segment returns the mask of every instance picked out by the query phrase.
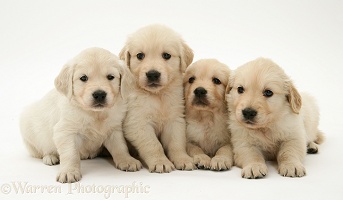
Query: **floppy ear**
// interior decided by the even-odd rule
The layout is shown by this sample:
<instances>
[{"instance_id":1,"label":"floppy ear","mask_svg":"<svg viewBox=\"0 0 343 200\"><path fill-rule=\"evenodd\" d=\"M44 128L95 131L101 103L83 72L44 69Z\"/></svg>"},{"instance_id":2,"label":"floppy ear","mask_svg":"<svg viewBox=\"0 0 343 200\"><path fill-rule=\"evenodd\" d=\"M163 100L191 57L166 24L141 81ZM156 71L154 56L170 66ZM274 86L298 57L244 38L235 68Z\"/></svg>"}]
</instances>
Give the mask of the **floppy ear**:
<instances>
[{"instance_id":1,"label":"floppy ear","mask_svg":"<svg viewBox=\"0 0 343 200\"><path fill-rule=\"evenodd\" d=\"M72 81L73 73L73 67L69 66L71 65L66 64L62 69L60 73L55 79L54 83L57 90L58 91L63 94L70 99L72 95L73 91L72 92L73 88L72 84L73 80Z\"/></svg>"},{"instance_id":2,"label":"floppy ear","mask_svg":"<svg viewBox=\"0 0 343 200\"><path fill-rule=\"evenodd\" d=\"M122 60L124 60L128 68L129 67L130 69L130 60L131 56L128 50L128 48L126 44L122 49L119 54L119 58Z\"/></svg>"},{"instance_id":3,"label":"floppy ear","mask_svg":"<svg viewBox=\"0 0 343 200\"><path fill-rule=\"evenodd\" d=\"M186 68L192 63L194 55L192 49L184 42L182 42L182 52L180 57L181 67L181 71L184 72L185 72Z\"/></svg>"},{"instance_id":4,"label":"floppy ear","mask_svg":"<svg viewBox=\"0 0 343 200\"><path fill-rule=\"evenodd\" d=\"M234 77L232 72L231 70L229 77L225 92L225 98L226 102L228 100L227 97L227 96L231 91L233 87Z\"/></svg>"},{"instance_id":5,"label":"floppy ear","mask_svg":"<svg viewBox=\"0 0 343 200\"><path fill-rule=\"evenodd\" d=\"M122 99L126 100L129 95L131 90L134 88L135 84L135 80L133 76L133 75L129 69L125 64L124 61L120 61L119 74L120 72L120 86L119 91L121 95Z\"/></svg>"},{"instance_id":6,"label":"floppy ear","mask_svg":"<svg viewBox=\"0 0 343 200\"><path fill-rule=\"evenodd\" d=\"M292 82L289 82L288 92L287 97L286 95L288 101L290 104L291 108L294 113L299 114L302 104L302 100L301 96L295 87Z\"/></svg>"}]
</instances>

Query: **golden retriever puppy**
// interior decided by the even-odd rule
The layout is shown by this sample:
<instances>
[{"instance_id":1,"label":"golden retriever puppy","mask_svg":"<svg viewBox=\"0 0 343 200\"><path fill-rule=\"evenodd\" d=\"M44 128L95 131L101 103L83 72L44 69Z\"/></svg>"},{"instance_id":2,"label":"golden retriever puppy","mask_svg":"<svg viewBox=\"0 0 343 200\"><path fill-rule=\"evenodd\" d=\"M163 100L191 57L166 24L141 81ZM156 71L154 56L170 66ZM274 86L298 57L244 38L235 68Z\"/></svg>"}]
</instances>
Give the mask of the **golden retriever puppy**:
<instances>
[{"instance_id":1,"label":"golden retriever puppy","mask_svg":"<svg viewBox=\"0 0 343 200\"><path fill-rule=\"evenodd\" d=\"M230 138L230 134L227 125L228 112L225 100L225 91L229 78L230 70L225 64L221 63L214 59L204 59L196 62L187 68L184 77L184 81L186 105L186 119L187 127L186 131L187 139L187 151L189 155L193 157L195 164L200 168L208 168L212 170L225 170L230 169L233 164L233 156Z\"/></svg>"},{"instance_id":2,"label":"golden retriever puppy","mask_svg":"<svg viewBox=\"0 0 343 200\"><path fill-rule=\"evenodd\" d=\"M126 102L121 95L121 86L125 84L126 69L125 64L114 55L108 51L100 48L91 48L83 51L65 65L58 76L55 80L55 89L51 91L42 99L27 108L23 113L21 117L20 124L21 132L25 143L30 153L33 157L42 158L44 163L48 165L54 165L60 162L60 169L56 180L63 183L69 183L81 180L80 163L80 159L94 158L102 150L102 146L106 147L113 157L115 165L118 169L129 171L135 171L141 169L141 163L129 155L128 149L122 131L122 122L127 110Z\"/></svg>"},{"instance_id":3,"label":"golden retriever puppy","mask_svg":"<svg viewBox=\"0 0 343 200\"><path fill-rule=\"evenodd\" d=\"M125 60L130 70L135 78L132 85L134 90L128 98L128 112L124 122L124 134L126 139L131 143L147 166L150 172L171 172L174 168L186 170L191 170L195 168L193 160L186 152L186 136L185 132L186 126L184 116L183 83L183 79L182 74L186 68L193 60L193 52L185 43L177 33L167 27L160 25L152 25L141 28L131 35L120 53L120 58ZM166 157L166 153L170 160Z\"/></svg>"},{"instance_id":4,"label":"golden retriever puppy","mask_svg":"<svg viewBox=\"0 0 343 200\"><path fill-rule=\"evenodd\" d=\"M230 79L229 94L227 95L230 118L230 126L232 137L232 142L234 150L234 160L236 165L242 168L242 177L247 178L259 178L264 177L267 173L267 168L265 160L276 160L278 164L278 171L280 175L290 177L303 177L306 173L302 162L306 154L306 145L308 153L316 153L318 149L317 143L323 142L323 134L318 130L319 116L318 108L313 98L306 94L299 94L292 82L282 69L276 64L270 60L263 58L258 58L238 68Z\"/></svg>"}]
</instances>

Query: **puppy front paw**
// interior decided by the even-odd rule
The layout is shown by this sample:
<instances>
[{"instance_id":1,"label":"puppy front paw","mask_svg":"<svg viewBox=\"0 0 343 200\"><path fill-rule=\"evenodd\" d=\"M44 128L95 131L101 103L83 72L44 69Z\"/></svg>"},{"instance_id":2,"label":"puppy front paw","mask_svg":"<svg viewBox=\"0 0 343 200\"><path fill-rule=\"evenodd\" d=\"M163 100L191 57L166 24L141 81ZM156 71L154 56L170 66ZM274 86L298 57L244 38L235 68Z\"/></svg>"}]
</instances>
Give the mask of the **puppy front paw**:
<instances>
[{"instance_id":1,"label":"puppy front paw","mask_svg":"<svg viewBox=\"0 0 343 200\"><path fill-rule=\"evenodd\" d=\"M67 170L64 170L58 173L56 180L59 182L64 183L71 183L76 182L80 180L82 176L80 170L78 169L71 169Z\"/></svg>"},{"instance_id":2,"label":"puppy front paw","mask_svg":"<svg viewBox=\"0 0 343 200\"><path fill-rule=\"evenodd\" d=\"M126 158L120 160L118 160L115 163L116 168L117 168L123 171L128 171L132 172L140 170L142 167L142 165L140 161L134 158L130 157Z\"/></svg>"},{"instance_id":3,"label":"puppy front paw","mask_svg":"<svg viewBox=\"0 0 343 200\"><path fill-rule=\"evenodd\" d=\"M195 165L200 169L210 169L211 165L211 158L205 154L197 154L199 155L194 155L193 158Z\"/></svg>"},{"instance_id":4,"label":"puppy front paw","mask_svg":"<svg viewBox=\"0 0 343 200\"><path fill-rule=\"evenodd\" d=\"M173 162L173 163L176 168L176 169L181 170L192 170L196 169L196 167L194 163L193 164L193 159L191 157L187 156L183 156L183 157L175 159Z\"/></svg>"},{"instance_id":5,"label":"puppy front paw","mask_svg":"<svg viewBox=\"0 0 343 200\"><path fill-rule=\"evenodd\" d=\"M262 178L267 175L268 171L267 167L265 163L253 163L246 166L242 169L242 178L253 179Z\"/></svg>"},{"instance_id":6,"label":"puppy front paw","mask_svg":"<svg viewBox=\"0 0 343 200\"><path fill-rule=\"evenodd\" d=\"M47 165L55 165L59 163L59 159L58 156L51 154L49 155L45 155L43 158L43 163Z\"/></svg>"},{"instance_id":7,"label":"puppy front paw","mask_svg":"<svg viewBox=\"0 0 343 200\"><path fill-rule=\"evenodd\" d=\"M233 163L233 161L230 157L220 156L216 156L211 159L210 168L212 170L219 171L228 170L232 167Z\"/></svg>"},{"instance_id":8,"label":"puppy front paw","mask_svg":"<svg viewBox=\"0 0 343 200\"><path fill-rule=\"evenodd\" d=\"M287 177L302 177L306 175L306 171L303 165L299 162L295 163L284 163L286 164L281 163L279 166L278 171L280 175Z\"/></svg>"},{"instance_id":9,"label":"puppy front paw","mask_svg":"<svg viewBox=\"0 0 343 200\"><path fill-rule=\"evenodd\" d=\"M163 159L162 158L148 165L148 166L150 172L163 173L168 173L174 170L175 168L175 167L167 158Z\"/></svg>"}]
</instances>

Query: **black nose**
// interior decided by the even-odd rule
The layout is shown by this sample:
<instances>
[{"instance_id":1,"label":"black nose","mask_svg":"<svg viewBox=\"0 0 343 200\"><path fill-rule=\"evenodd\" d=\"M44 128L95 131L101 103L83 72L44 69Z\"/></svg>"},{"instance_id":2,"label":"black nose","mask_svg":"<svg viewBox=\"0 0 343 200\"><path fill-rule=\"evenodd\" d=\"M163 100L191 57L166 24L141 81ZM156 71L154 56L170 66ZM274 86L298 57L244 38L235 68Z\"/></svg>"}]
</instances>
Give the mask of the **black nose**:
<instances>
[{"instance_id":1,"label":"black nose","mask_svg":"<svg viewBox=\"0 0 343 200\"><path fill-rule=\"evenodd\" d=\"M101 90L96 90L98 91L95 91L92 95L95 101L98 102L104 102L107 94L105 91Z\"/></svg>"},{"instance_id":2,"label":"black nose","mask_svg":"<svg viewBox=\"0 0 343 200\"><path fill-rule=\"evenodd\" d=\"M149 81L157 81L160 77L161 73L155 70L151 70L147 72L146 75Z\"/></svg>"},{"instance_id":3,"label":"black nose","mask_svg":"<svg viewBox=\"0 0 343 200\"><path fill-rule=\"evenodd\" d=\"M207 93L207 90L206 89L202 87L199 87L195 89L194 92L195 96L201 98L201 97L205 97Z\"/></svg>"},{"instance_id":4,"label":"black nose","mask_svg":"<svg viewBox=\"0 0 343 200\"><path fill-rule=\"evenodd\" d=\"M244 108L246 109L242 110L242 113L245 119L248 120L253 120L257 114L257 111L253 109L249 108Z\"/></svg>"}]
</instances>

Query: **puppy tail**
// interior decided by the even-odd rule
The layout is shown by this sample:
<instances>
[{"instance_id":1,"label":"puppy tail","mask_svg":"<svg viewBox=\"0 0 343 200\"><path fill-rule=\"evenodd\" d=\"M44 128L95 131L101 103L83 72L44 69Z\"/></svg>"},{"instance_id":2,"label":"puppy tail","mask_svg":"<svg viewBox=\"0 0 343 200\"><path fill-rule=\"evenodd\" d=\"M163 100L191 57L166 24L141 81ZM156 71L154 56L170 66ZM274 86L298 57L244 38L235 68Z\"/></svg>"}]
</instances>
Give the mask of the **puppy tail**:
<instances>
[{"instance_id":1,"label":"puppy tail","mask_svg":"<svg viewBox=\"0 0 343 200\"><path fill-rule=\"evenodd\" d=\"M316 144L320 144L324 142L325 138L325 137L323 133L324 132L322 132L319 130L318 129L317 135L317 139L315 141Z\"/></svg>"}]
</instances>

